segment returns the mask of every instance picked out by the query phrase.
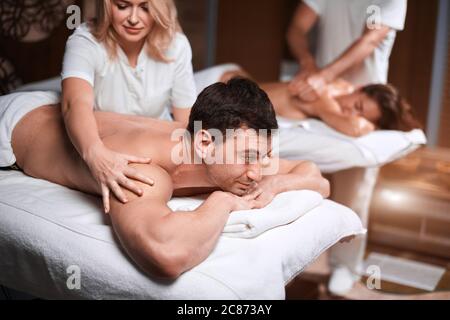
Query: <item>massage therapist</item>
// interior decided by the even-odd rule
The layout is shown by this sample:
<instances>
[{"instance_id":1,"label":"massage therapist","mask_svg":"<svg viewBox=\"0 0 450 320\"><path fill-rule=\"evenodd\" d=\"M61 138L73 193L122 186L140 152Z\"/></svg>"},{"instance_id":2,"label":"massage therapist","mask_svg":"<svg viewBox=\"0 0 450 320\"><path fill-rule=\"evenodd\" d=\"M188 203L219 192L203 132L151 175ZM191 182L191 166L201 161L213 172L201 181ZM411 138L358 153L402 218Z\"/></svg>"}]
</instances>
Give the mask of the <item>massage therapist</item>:
<instances>
[{"instance_id":1,"label":"massage therapist","mask_svg":"<svg viewBox=\"0 0 450 320\"><path fill-rule=\"evenodd\" d=\"M67 41L62 70L62 112L68 135L82 158L101 187L105 212L109 211L109 196L111 191L121 201L125 203L127 199L121 187L140 195L143 193L131 179L138 180L153 186L153 181L128 165L131 163L148 163L152 160L118 153L108 149L101 141L93 111L98 110L159 118L170 119L169 108L171 109L174 120L187 123L191 107L195 101L196 95L192 64L192 51L187 38L182 34L177 17L176 8L172 0L97 0L97 18L91 22L80 25Z\"/></svg>"}]
</instances>

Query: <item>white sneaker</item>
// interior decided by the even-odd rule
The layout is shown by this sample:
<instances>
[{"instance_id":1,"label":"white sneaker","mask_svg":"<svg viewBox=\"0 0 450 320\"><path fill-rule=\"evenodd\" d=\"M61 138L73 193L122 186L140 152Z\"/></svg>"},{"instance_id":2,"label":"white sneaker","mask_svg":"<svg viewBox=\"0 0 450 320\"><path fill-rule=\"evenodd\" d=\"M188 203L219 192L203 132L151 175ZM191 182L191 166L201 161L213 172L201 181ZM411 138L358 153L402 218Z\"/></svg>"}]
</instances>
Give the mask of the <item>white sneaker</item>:
<instances>
[{"instance_id":1,"label":"white sneaker","mask_svg":"<svg viewBox=\"0 0 450 320\"><path fill-rule=\"evenodd\" d=\"M331 276L328 284L328 288L329 292L333 294L333 295L342 296L349 292L353 287L354 283L358 281L361 277L351 272L349 268L343 266L339 266L334 269Z\"/></svg>"}]
</instances>

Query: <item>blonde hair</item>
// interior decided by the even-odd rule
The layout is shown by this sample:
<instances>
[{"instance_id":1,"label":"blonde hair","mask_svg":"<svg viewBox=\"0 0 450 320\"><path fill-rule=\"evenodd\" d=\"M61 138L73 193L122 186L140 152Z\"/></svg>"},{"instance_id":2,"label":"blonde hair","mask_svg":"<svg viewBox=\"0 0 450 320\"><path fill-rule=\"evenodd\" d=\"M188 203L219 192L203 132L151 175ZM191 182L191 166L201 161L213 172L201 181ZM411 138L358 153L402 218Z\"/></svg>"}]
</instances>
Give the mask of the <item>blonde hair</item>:
<instances>
[{"instance_id":1,"label":"blonde hair","mask_svg":"<svg viewBox=\"0 0 450 320\"><path fill-rule=\"evenodd\" d=\"M165 62L171 62L165 55L166 52L177 32L182 32L178 19L176 7L173 0L148 0L149 13L154 21L152 28L146 39L148 55L152 58L158 61ZM90 22L90 29L92 33L98 41L104 44L110 57L113 59L117 56L117 48L118 42L117 35L112 25L112 0L96 0L97 18Z\"/></svg>"}]
</instances>

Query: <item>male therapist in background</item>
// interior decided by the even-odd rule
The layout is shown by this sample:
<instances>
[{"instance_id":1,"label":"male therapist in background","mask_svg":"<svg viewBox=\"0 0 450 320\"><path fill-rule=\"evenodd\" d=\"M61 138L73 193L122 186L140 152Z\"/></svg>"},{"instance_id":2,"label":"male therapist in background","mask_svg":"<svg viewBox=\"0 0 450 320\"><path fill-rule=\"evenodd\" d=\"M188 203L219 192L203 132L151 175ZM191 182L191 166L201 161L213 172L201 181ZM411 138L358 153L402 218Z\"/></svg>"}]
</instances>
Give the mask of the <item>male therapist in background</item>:
<instances>
[{"instance_id":1,"label":"male therapist in background","mask_svg":"<svg viewBox=\"0 0 450 320\"><path fill-rule=\"evenodd\" d=\"M291 83L291 92L296 92L301 98L308 99L314 89L318 89L338 78L342 78L357 86L362 86L373 83L387 83L389 59L397 31L403 30L405 20L407 4L406 0L304 0L299 6L295 14L288 31L287 38L292 53L300 65L300 71ZM316 41L317 49L315 55L310 52L308 41L308 34L316 23L318 24L318 32Z\"/></svg>"},{"instance_id":2,"label":"male therapist in background","mask_svg":"<svg viewBox=\"0 0 450 320\"><path fill-rule=\"evenodd\" d=\"M403 31L407 7L407 0L303 0L298 7L288 30L287 39L293 56L299 61L300 71L291 82L289 88L291 93L306 101L314 100L323 87L341 77L358 87L372 83L387 83L389 59L397 31ZM359 214L363 222L368 222L368 209L373 188L376 181L378 169L354 169L341 172L335 175L333 189L334 199L349 206ZM350 243L334 246L330 252L330 263L333 271L329 284L329 291L334 294L343 295L351 289L359 277L367 239L363 238ZM317 23L316 53L312 55L308 43L308 34Z\"/></svg>"}]
</instances>

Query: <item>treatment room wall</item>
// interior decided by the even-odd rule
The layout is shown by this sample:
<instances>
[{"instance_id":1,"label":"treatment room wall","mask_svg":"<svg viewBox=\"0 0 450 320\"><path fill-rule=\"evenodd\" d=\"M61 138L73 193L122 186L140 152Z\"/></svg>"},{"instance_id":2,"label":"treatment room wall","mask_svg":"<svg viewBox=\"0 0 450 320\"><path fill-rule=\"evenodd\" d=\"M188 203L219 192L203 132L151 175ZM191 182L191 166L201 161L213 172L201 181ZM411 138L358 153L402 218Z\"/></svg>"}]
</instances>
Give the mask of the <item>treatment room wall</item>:
<instances>
[{"instance_id":1,"label":"treatment room wall","mask_svg":"<svg viewBox=\"0 0 450 320\"><path fill-rule=\"evenodd\" d=\"M96 0L53 0L47 3L28 0L27 1L9 2L0 5L0 94L6 94L22 84L43 80L60 75L63 55L67 38L74 31L67 29L65 21L70 16L66 12L67 5L76 4L80 7L82 15L82 21L88 21L96 16ZM194 69L197 70L205 67L206 56L207 12L207 4L210 0L176 0L178 7L182 27L192 44ZM50 26L52 30L47 30Z\"/></svg>"},{"instance_id":2,"label":"treatment room wall","mask_svg":"<svg viewBox=\"0 0 450 320\"><path fill-rule=\"evenodd\" d=\"M2 92L6 93L19 84L46 79L60 74L66 39L73 32L66 27L66 7L71 4L78 4L83 11L83 0L62 0L47 3L32 1L5 2L0 7L0 80L3 88ZM7 83L9 79L16 79L11 81Z\"/></svg>"},{"instance_id":3,"label":"treatment room wall","mask_svg":"<svg viewBox=\"0 0 450 320\"><path fill-rule=\"evenodd\" d=\"M446 78L444 86L444 93L442 99L442 108L440 122L440 129L438 142L438 146L450 148L450 65L449 61L450 57L450 32L448 38L447 61L446 74Z\"/></svg>"},{"instance_id":4,"label":"treatment room wall","mask_svg":"<svg viewBox=\"0 0 450 320\"><path fill-rule=\"evenodd\" d=\"M390 63L389 81L396 86L411 104L421 124L426 128L430 91L435 39L438 4L438 0L430 0L424 1L410 0L408 3L408 8L405 27L404 31L398 33L395 45L391 56Z\"/></svg>"},{"instance_id":5,"label":"treatment room wall","mask_svg":"<svg viewBox=\"0 0 450 320\"><path fill-rule=\"evenodd\" d=\"M209 0L176 0L175 2L177 7L181 26L186 35L190 41L193 53L193 66L196 71L206 67L207 43L207 4Z\"/></svg>"},{"instance_id":6,"label":"treatment room wall","mask_svg":"<svg viewBox=\"0 0 450 320\"><path fill-rule=\"evenodd\" d=\"M217 34L217 46L216 63L221 63L234 62L239 64L259 81L274 81L278 80L280 68L280 63L284 52L285 30L288 23L287 14L289 0L219 0L219 4Z\"/></svg>"}]
</instances>

